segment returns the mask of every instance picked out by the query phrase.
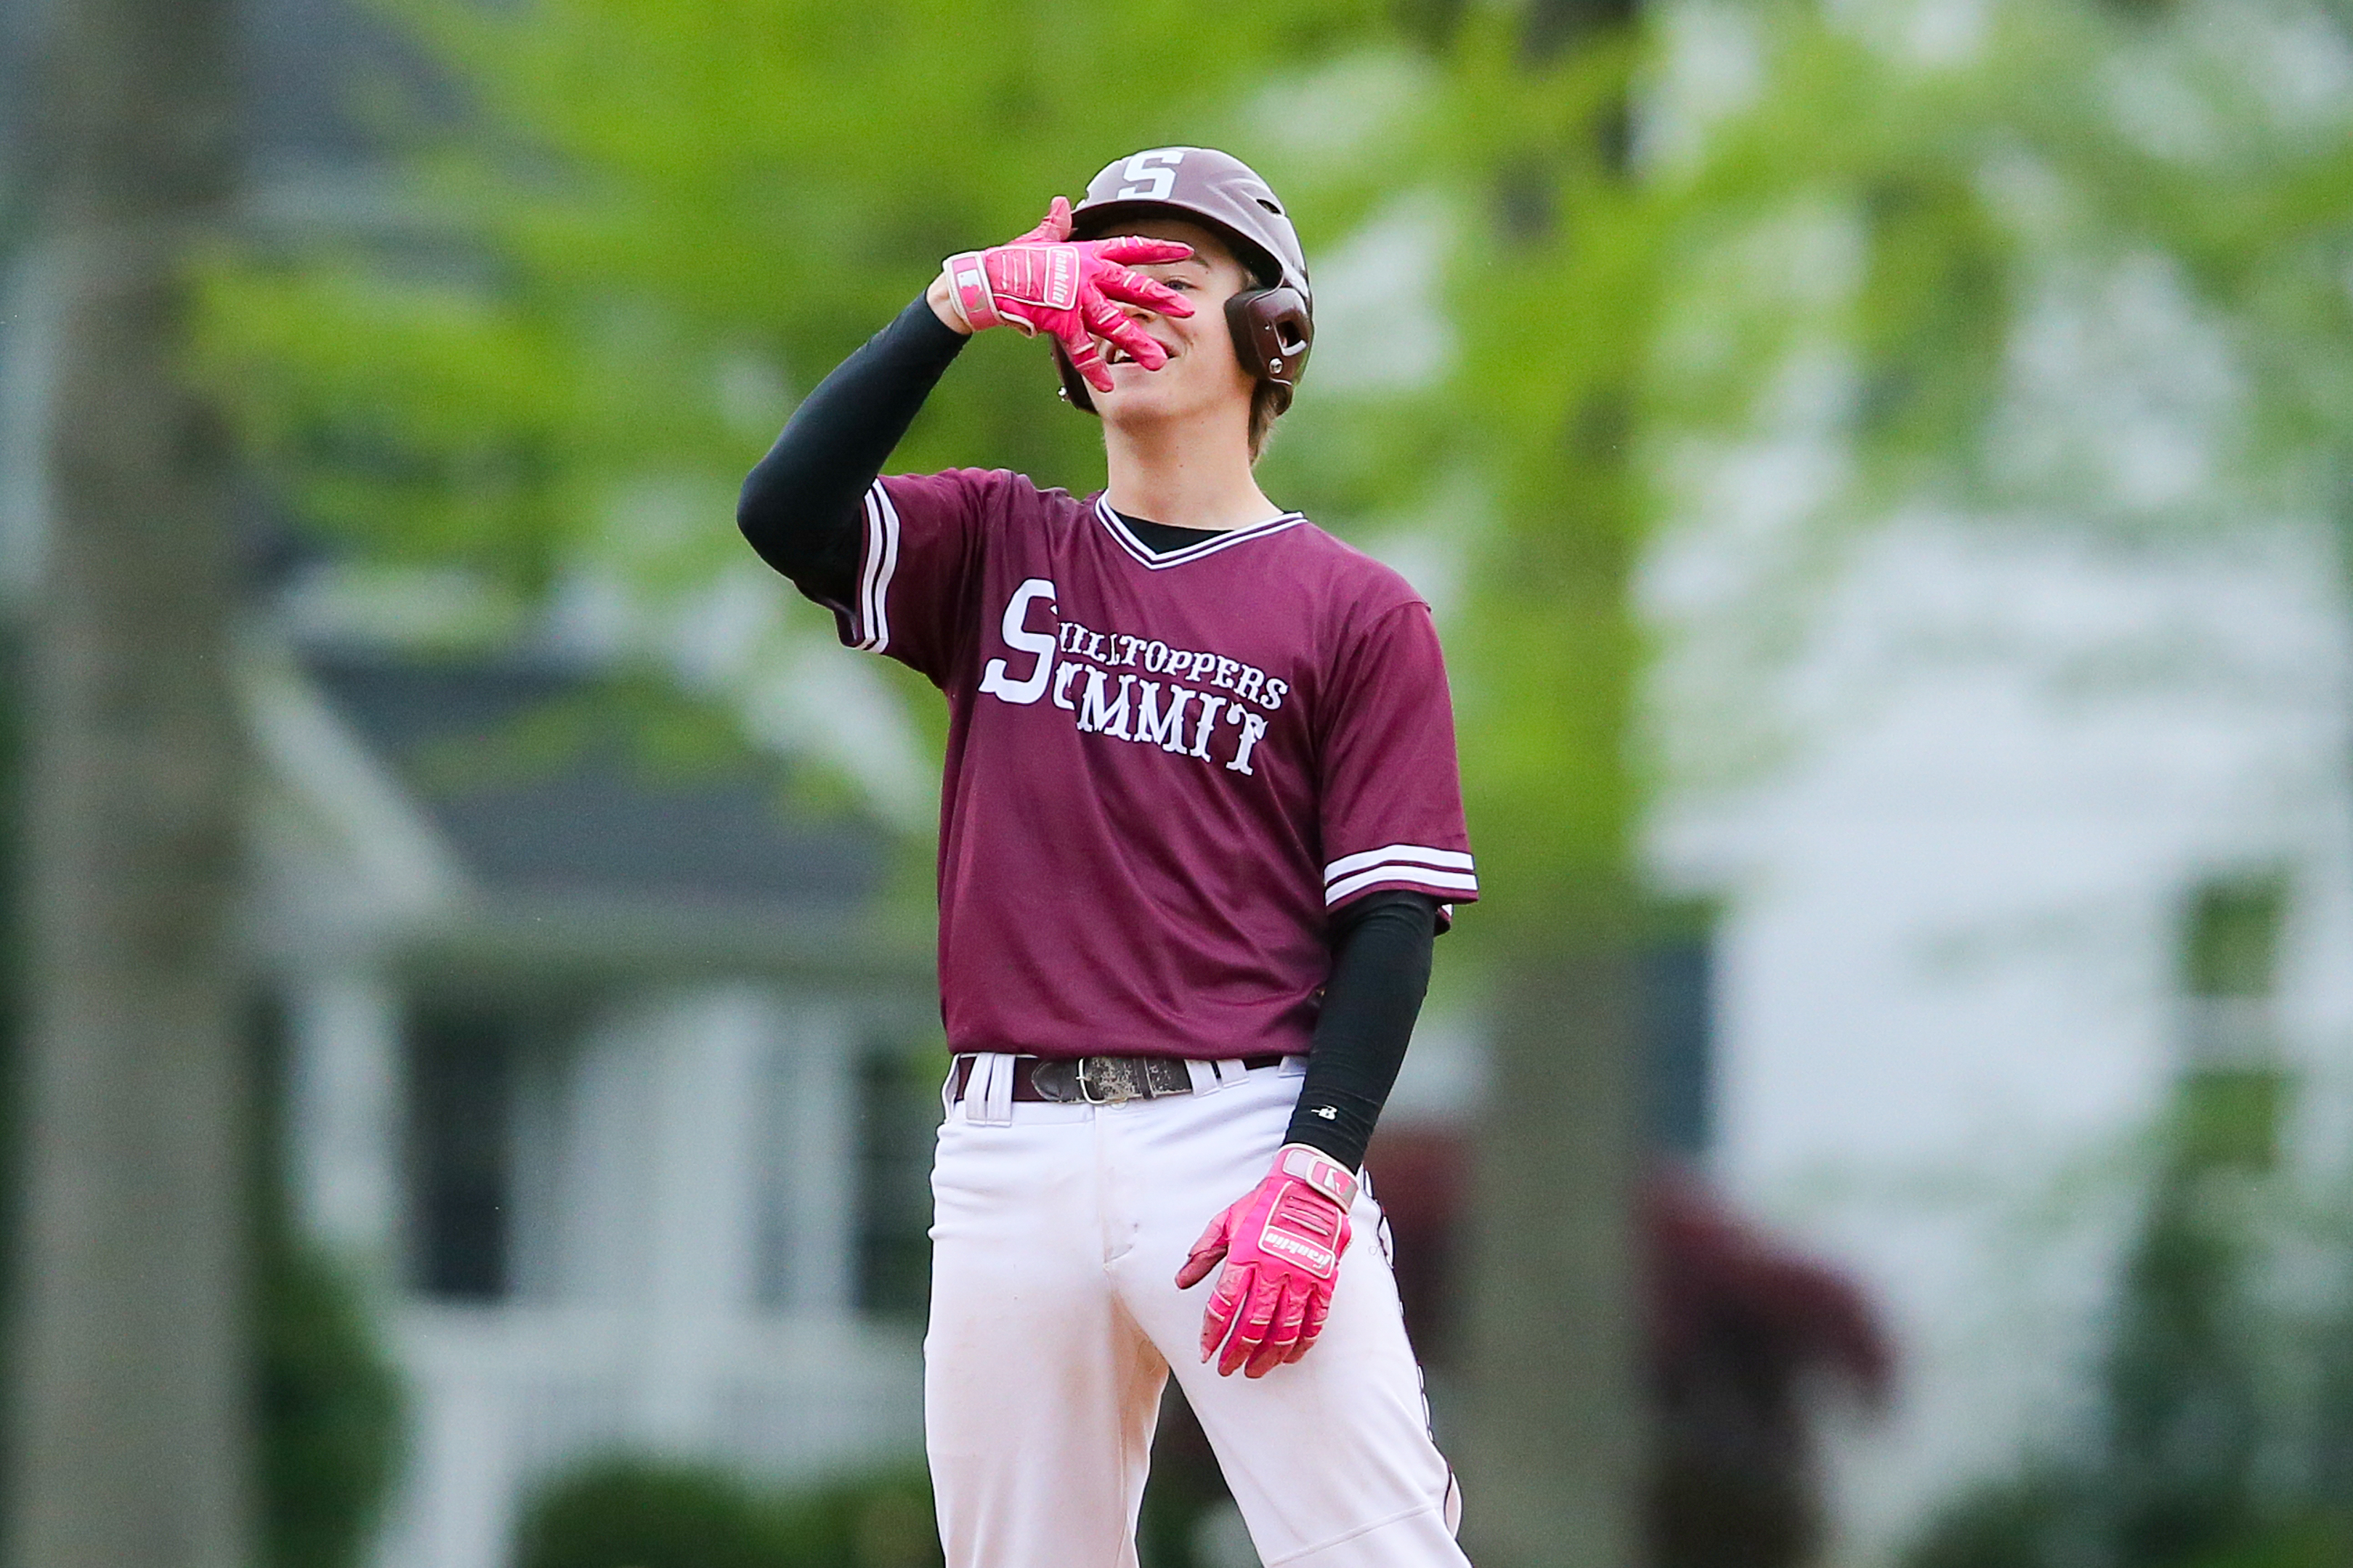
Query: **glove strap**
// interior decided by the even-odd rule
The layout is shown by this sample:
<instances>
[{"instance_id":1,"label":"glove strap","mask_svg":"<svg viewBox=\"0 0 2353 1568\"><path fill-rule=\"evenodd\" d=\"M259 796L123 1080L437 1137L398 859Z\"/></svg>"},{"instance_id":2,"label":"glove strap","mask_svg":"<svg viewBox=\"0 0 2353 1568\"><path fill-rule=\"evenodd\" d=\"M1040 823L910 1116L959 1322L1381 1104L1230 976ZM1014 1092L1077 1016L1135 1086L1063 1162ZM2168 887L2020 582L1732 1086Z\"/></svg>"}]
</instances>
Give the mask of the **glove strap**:
<instances>
[{"instance_id":1,"label":"glove strap","mask_svg":"<svg viewBox=\"0 0 2353 1568\"><path fill-rule=\"evenodd\" d=\"M950 256L944 264L955 307L975 331L997 325L1013 324L1028 334L1031 330L1027 323L1013 321L998 312L989 283L983 251L971 251Z\"/></svg>"},{"instance_id":2,"label":"glove strap","mask_svg":"<svg viewBox=\"0 0 2353 1568\"><path fill-rule=\"evenodd\" d=\"M1352 1209L1359 1185L1356 1175L1323 1151L1303 1144L1286 1144L1278 1153L1277 1169L1285 1174L1297 1179L1337 1205L1344 1214Z\"/></svg>"}]
</instances>

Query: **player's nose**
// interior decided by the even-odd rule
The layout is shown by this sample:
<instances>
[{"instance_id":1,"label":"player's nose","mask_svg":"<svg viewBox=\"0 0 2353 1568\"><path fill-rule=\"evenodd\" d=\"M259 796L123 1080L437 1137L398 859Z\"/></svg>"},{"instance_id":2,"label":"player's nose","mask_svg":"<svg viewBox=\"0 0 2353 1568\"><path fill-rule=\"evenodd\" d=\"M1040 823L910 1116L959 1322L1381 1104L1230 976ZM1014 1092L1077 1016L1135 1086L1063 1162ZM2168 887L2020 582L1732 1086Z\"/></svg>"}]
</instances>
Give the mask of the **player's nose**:
<instances>
[{"instance_id":1,"label":"player's nose","mask_svg":"<svg viewBox=\"0 0 2353 1568\"><path fill-rule=\"evenodd\" d=\"M1116 306L1128 321L1144 330L1158 342L1165 352L1169 349L1168 334L1162 328L1170 320L1151 308L1123 301Z\"/></svg>"}]
</instances>

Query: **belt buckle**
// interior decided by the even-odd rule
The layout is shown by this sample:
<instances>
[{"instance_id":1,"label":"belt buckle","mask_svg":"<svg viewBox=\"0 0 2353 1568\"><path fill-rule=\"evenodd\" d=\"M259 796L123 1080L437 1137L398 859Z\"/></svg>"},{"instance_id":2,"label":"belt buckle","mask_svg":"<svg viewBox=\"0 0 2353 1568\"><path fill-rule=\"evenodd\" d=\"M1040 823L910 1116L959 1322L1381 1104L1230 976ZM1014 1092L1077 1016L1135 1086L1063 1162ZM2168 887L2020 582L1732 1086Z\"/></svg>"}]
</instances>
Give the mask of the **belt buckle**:
<instances>
[{"instance_id":1,"label":"belt buckle","mask_svg":"<svg viewBox=\"0 0 2353 1568\"><path fill-rule=\"evenodd\" d=\"M1090 1105L1120 1104L1145 1095L1146 1089L1135 1062L1130 1058L1113 1057L1089 1057L1077 1059L1076 1079L1081 1096ZM1099 1081L1093 1073L1097 1070L1108 1070L1108 1079Z\"/></svg>"}]
</instances>

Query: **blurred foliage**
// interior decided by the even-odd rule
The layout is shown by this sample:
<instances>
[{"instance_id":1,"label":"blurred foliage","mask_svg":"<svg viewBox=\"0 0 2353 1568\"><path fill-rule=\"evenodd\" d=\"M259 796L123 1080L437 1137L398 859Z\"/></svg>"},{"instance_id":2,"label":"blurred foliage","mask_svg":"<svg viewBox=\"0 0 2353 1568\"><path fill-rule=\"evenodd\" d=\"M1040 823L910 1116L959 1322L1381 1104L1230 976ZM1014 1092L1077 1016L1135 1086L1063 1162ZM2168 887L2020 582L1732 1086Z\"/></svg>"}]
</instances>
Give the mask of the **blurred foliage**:
<instances>
[{"instance_id":1,"label":"blurred foliage","mask_svg":"<svg viewBox=\"0 0 2353 1568\"><path fill-rule=\"evenodd\" d=\"M767 578L728 526L738 485L801 394L920 291L945 253L1028 229L1053 193L1073 194L1105 162L1153 142L1213 139L1265 162L1309 232L1335 233L1386 187L1358 169L1291 181L1263 124L1314 114L1292 100L1306 76L1389 36L1381 0L1221 0L1185 14L1183 50L1140 44L1131 16L1098 6L1014 13L948 0L909 0L846 9L811 0L553 0L515 7L450 0L378 0L461 90L458 115L385 111L405 153L382 200L351 227L306 220L259 231L206 271L197 361L264 478L299 516L380 563L453 566L501 588L510 615L476 617L489 633L519 631L568 574L628 604L633 652L666 660L696 647L691 679L754 710L795 706L779 679L833 641L830 617ZM961 356L955 396L934 399L894 458L896 468L1008 467L1080 491L1101 483L1098 426L1060 403L1042 344L988 333ZM900 733L888 711L809 742L870 787ZM941 743L945 720L921 680L891 665L854 679L896 681L907 729ZM909 784L883 804L919 828L932 792Z\"/></svg>"},{"instance_id":2,"label":"blurred foliage","mask_svg":"<svg viewBox=\"0 0 2353 1568\"><path fill-rule=\"evenodd\" d=\"M403 1453L402 1395L359 1290L323 1254L279 1237L266 1241L259 1293L259 1456L264 1562L273 1568L356 1568L364 1561Z\"/></svg>"},{"instance_id":3,"label":"blurred foliage","mask_svg":"<svg viewBox=\"0 0 2353 1568\"><path fill-rule=\"evenodd\" d=\"M1912 1568L2346 1568L2353 1560L2353 1213L2342 1194L2306 1194L2293 1173L2210 1138L2215 1074L2186 1078L2137 1237L2125 1258L2101 1362L2095 1428L2075 1452L2036 1456L2012 1479L1974 1489L1948 1506L1906 1559ZM2275 1123L2289 1102L2274 1073L2270 1094L2235 1105L2236 1121L2258 1112ZM2267 1150L2277 1138L2274 1124L2253 1138Z\"/></svg>"},{"instance_id":4,"label":"blurred foliage","mask_svg":"<svg viewBox=\"0 0 2353 1568\"><path fill-rule=\"evenodd\" d=\"M2200 889L2188 911L2185 935L2183 988L2190 996L2205 998L2255 998L2270 995L2274 989L2280 933L2287 889L2284 877L2275 874L2260 878L2214 882Z\"/></svg>"},{"instance_id":5,"label":"blurred foliage","mask_svg":"<svg viewBox=\"0 0 2353 1568\"><path fill-rule=\"evenodd\" d=\"M2179 941L2193 1054L2164 1121L2138 1231L2123 1258L2097 1364L2095 1418L2073 1449L2032 1455L2016 1477L1964 1494L1931 1527L1909 1558L1911 1568L2345 1568L2353 1563L2353 1194L2327 1185L2335 1161L2291 1158L2284 1136L2296 1103L2263 1003L2276 992L2284 889L2274 874L2219 879L2189 899Z\"/></svg>"},{"instance_id":6,"label":"blurred foliage","mask_svg":"<svg viewBox=\"0 0 2353 1568\"><path fill-rule=\"evenodd\" d=\"M356 1568L365 1560L405 1451L403 1394L364 1289L334 1257L297 1234L282 1169L288 1046L284 1008L266 1000L248 1019L257 1111L249 1123L253 1237L253 1412L259 1438L257 1460L260 1561L267 1568Z\"/></svg>"},{"instance_id":7,"label":"blurred foliage","mask_svg":"<svg viewBox=\"0 0 2353 1568\"><path fill-rule=\"evenodd\" d=\"M1662 282L1656 196L1626 174L1620 142L1601 131L1623 114L1637 39L1623 30L1595 35L1577 51L1534 53L1511 13L1488 10L1467 18L1455 45L1441 171L1495 205L1460 229L1451 301L1464 373L1444 391L1462 438L1453 458L1477 478L1494 516L1475 547L1467 586L1473 605L1451 636L1468 806L1482 847L1482 914L1526 940L1551 941L1575 927L1621 941L1630 934L1629 842L1634 813L1627 741L1638 649L1627 585L1649 510L1637 434Z\"/></svg>"},{"instance_id":8,"label":"blurred foliage","mask_svg":"<svg viewBox=\"0 0 2353 1568\"><path fill-rule=\"evenodd\" d=\"M2211 423L2219 468L2271 500L2338 502L2352 440L2353 101L2286 102L2264 49L2345 47L2346 6L2126 7L2069 0L1986 6L1974 46L1928 57L1902 39L1907 8L1767 4L1682 9L1688 24L1588 33L1583 49L1536 51L1511 10L1472 11L1450 35L1441 103L1424 118L1419 163L1393 175L1430 180L1457 205L1450 312L1459 340L1458 374L1429 397L1446 438L1406 447L1471 479L1492 515L1473 533L1467 609L1451 630L1466 768L1482 854L1483 924L1622 920L1630 827L1667 758L1635 726L1632 700L1651 651L1629 595L1636 561L1662 523L1716 521L1711 484L1757 452L1820 451L1806 516L1749 540L1746 597L1716 597L1715 618L1748 621L1746 647L1685 741L1737 768L1777 754L1760 675L1796 648L1845 551L1897 510L1926 504L2098 528L2146 524L2099 457L2033 406L2036 339L2069 330L2051 301L2094 281L2152 268L2185 320L2219 336L2237 374ZM1690 30L1707 26L1742 59L1737 89L1687 81ZM2063 393L2085 408L2115 392L2086 360ZM2214 526L2211 487L2170 522ZM1627 138L1608 133L1630 91L1638 110Z\"/></svg>"},{"instance_id":9,"label":"blurred foliage","mask_svg":"<svg viewBox=\"0 0 2353 1568\"><path fill-rule=\"evenodd\" d=\"M616 1457L545 1485L526 1505L518 1533L515 1568L927 1568L941 1562L927 1483L918 1475L892 1475L846 1481L807 1491L769 1494L722 1471L689 1465Z\"/></svg>"},{"instance_id":10,"label":"blurred foliage","mask_svg":"<svg viewBox=\"0 0 2353 1568\"><path fill-rule=\"evenodd\" d=\"M934 1568L942 1562L928 1481L919 1470L847 1478L820 1486L776 1489L708 1465L617 1455L581 1467L544 1483L525 1501L513 1551L514 1568ZM1139 1527L1140 1560L1149 1568L1187 1568L1198 1561L1197 1529L1204 1511L1228 1498L1207 1440L1174 1394L1157 1438Z\"/></svg>"},{"instance_id":11,"label":"blurred foliage","mask_svg":"<svg viewBox=\"0 0 2353 1568\"><path fill-rule=\"evenodd\" d=\"M2185 1158L2209 1164L2260 1172L2273 1167L2279 1156L2278 1140L2289 1085L2278 1070L2261 1066L2220 1066L2197 1068L2186 1076L2180 1087L2174 1131Z\"/></svg>"},{"instance_id":12,"label":"blurred foliage","mask_svg":"<svg viewBox=\"0 0 2353 1568\"><path fill-rule=\"evenodd\" d=\"M1458 459L1489 485L1499 525L1482 536L1471 612L1456 632L1470 783L1513 853L1482 856L1491 919L1516 903L1523 876L1547 909L1618 861L1611 836L1666 770L1683 784L1748 783L1797 740L1773 679L1805 645L1851 552L1897 517L1990 520L2112 540L2302 513L2346 521L2353 421L2353 97L2330 85L2347 58L2353 7L2279 0L2143 8L2054 0L1978 7L1975 37L1934 51L1907 39L1915 7L1767 3L1664 9L1620 62L1606 49L1532 64L1501 20L1466 22L1454 60L1458 94L1430 165L1467 207L1451 304L1462 342ZM1697 591L1684 578L1651 627L1580 604L1571 573L1600 590L1664 525L1692 526L1724 542ZM1702 623L1711 660L1662 687L1630 737L1630 675ZM1591 135L1622 68L1636 87L1631 179L1614 178L1608 140ZM2280 62L2308 56L2301 80Z\"/></svg>"},{"instance_id":13,"label":"blurred foliage","mask_svg":"<svg viewBox=\"0 0 2353 1568\"><path fill-rule=\"evenodd\" d=\"M1382 25L1371 0L1219 1L1187 14L1183 51L1140 44L1130 15L1101 6L1021 13L936 0L845 8L811 0L744 0L682 5L643 0L553 0L512 8L451 0L385 0L470 95L471 112L416 149L416 226L396 246L374 236L289 235L276 256L213 273L207 355L249 445L313 518L396 556L472 563L532 582L564 552L602 544L616 503L633 501L636 544L654 536L646 503L669 493L691 521L673 542L697 567L733 544L722 526L740 477L807 386L918 292L945 253L1029 227L1052 192L1071 192L1113 155L1232 123L1234 105L1271 74L1323 58ZM917 469L984 459L1052 479L1095 465L1092 423L1059 405L1042 346L1004 334L978 342L957 371L961 395L934 403L901 453Z\"/></svg>"},{"instance_id":14,"label":"blurred foliage","mask_svg":"<svg viewBox=\"0 0 2353 1568\"><path fill-rule=\"evenodd\" d=\"M1987 7L1973 47L1926 59L1837 9L1774 3L1750 12L1757 80L1695 138L1664 126L1643 194L1672 235L1655 254L1679 276L1656 380L1655 430L1734 434L1770 429L1773 394L1804 349L1835 349L1845 363L1832 417L1870 472L1862 493L1884 500L1922 487L1996 499L2021 494L1993 456L2009 433L1988 418L2010 384L2036 293L2063 272L2153 258L2227 336L2247 372L2242 388L2274 442L2248 447L2276 460L2282 441L2344 442L2353 431L2353 384L2342 351L2353 339L2353 298L2342 284L2353 236L2353 103L2320 86L2283 84L2271 49L2343 50L2353 16L2343 5L2247 3L2153 8L2045 0ZM2056 494L2084 502L2090 474L2060 478Z\"/></svg>"}]
</instances>

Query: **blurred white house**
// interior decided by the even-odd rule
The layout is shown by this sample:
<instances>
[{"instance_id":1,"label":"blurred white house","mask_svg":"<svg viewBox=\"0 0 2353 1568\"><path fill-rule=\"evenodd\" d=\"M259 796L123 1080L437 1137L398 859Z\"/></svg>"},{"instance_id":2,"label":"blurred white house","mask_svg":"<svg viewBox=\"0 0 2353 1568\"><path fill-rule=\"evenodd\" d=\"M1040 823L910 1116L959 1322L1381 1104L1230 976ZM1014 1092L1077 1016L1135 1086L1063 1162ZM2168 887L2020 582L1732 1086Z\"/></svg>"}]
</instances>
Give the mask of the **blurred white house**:
<instances>
[{"instance_id":1,"label":"blurred white house","mask_svg":"<svg viewBox=\"0 0 2353 1568\"><path fill-rule=\"evenodd\" d=\"M265 783L257 825L256 951L286 1065L288 1175L301 1227L365 1273L409 1395L409 1463L376 1559L383 1568L497 1568L530 1484L607 1451L700 1459L773 1480L914 1460L920 1452L920 1328L929 1203L923 1185L939 1068L928 932L881 899L894 847L872 824L834 811L793 810L788 770L733 741L731 721L672 694L548 665L277 647L254 655L247 686Z\"/></svg>"},{"instance_id":2,"label":"blurred white house","mask_svg":"<svg viewBox=\"0 0 2353 1568\"><path fill-rule=\"evenodd\" d=\"M1894 1412L1837 1442L1831 1477L1844 1563L1883 1564L1937 1507L1968 1486L2080 1443L2161 1115L2186 1072L2250 1059L2278 1068L2291 1089L2284 1140L2291 1160L2324 1166L2341 1158L2353 1101L2353 647L2333 540L2321 527L2221 517L2206 531L2156 549L1958 521L1896 526L1868 547L1820 611L1809 651L1767 683L1802 744L1737 788L1688 786L1659 804L1651 850L1662 880L1716 897L1709 1168L1744 1207L1850 1271L1888 1316L1900 1360ZM2276 925L2273 973L2252 994L2201 995L2189 957L2202 917L2244 890Z\"/></svg>"}]
</instances>

